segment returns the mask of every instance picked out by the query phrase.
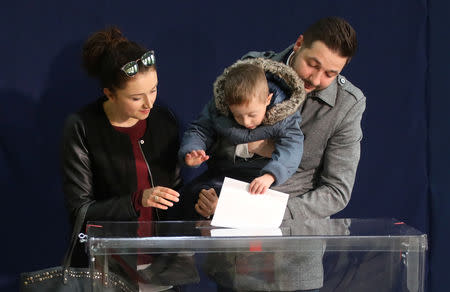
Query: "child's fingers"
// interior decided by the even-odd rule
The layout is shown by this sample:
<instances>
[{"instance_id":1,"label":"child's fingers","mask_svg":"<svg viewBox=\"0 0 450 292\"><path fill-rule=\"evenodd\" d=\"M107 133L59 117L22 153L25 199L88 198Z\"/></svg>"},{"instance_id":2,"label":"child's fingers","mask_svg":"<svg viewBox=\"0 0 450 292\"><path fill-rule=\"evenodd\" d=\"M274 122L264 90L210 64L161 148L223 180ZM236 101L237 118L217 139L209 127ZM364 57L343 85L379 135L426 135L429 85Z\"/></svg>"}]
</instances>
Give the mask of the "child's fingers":
<instances>
[{"instance_id":1,"label":"child's fingers","mask_svg":"<svg viewBox=\"0 0 450 292\"><path fill-rule=\"evenodd\" d=\"M261 183L259 185L258 183L256 190L255 189L255 194L264 194L267 190L268 187L265 184Z\"/></svg>"},{"instance_id":2,"label":"child's fingers","mask_svg":"<svg viewBox=\"0 0 450 292\"><path fill-rule=\"evenodd\" d=\"M192 151L194 152L196 157L203 157L205 154L204 150L196 150Z\"/></svg>"},{"instance_id":3,"label":"child's fingers","mask_svg":"<svg viewBox=\"0 0 450 292\"><path fill-rule=\"evenodd\" d=\"M249 186L249 191L251 194L255 194L257 190L257 183L256 181L252 181L250 185Z\"/></svg>"},{"instance_id":4,"label":"child's fingers","mask_svg":"<svg viewBox=\"0 0 450 292\"><path fill-rule=\"evenodd\" d=\"M264 185L261 192L259 193L262 194L263 194L267 191L268 187Z\"/></svg>"},{"instance_id":5,"label":"child's fingers","mask_svg":"<svg viewBox=\"0 0 450 292\"><path fill-rule=\"evenodd\" d=\"M252 190L254 182L253 180L249 185L248 189L249 193L252 193Z\"/></svg>"}]
</instances>

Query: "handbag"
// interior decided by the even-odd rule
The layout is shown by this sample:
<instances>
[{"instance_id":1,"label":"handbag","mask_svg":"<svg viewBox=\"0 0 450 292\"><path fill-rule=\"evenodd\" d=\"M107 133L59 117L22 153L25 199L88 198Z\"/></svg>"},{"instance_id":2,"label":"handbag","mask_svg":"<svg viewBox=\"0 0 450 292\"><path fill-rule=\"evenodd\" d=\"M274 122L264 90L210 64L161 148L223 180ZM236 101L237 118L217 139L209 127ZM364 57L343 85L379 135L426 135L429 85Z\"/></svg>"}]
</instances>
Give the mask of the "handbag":
<instances>
[{"instance_id":1,"label":"handbag","mask_svg":"<svg viewBox=\"0 0 450 292\"><path fill-rule=\"evenodd\" d=\"M128 292L137 291L137 286L134 286L120 276L112 272L104 273L100 271L91 272L88 268L80 268L70 267L72 256L78 237L78 233L84 221L88 208L90 204L85 204L80 209L77 215L72 234L69 248L66 252L62 266L54 267L31 272L25 272L20 274L20 291L24 292L39 291L47 291L51 292L66 291L92 291L93 285L99 288L100 291L117 292Z\"/></svg>"}]
</instances>

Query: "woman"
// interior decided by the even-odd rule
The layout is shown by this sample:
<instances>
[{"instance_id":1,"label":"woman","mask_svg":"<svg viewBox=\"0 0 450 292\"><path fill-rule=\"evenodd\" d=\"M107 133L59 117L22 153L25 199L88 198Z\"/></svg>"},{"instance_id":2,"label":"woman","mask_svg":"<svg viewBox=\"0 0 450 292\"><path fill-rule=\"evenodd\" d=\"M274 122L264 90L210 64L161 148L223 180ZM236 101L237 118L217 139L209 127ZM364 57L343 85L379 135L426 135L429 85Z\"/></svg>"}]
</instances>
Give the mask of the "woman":
<instances>
[{"instance_id":1,"label":"woman","mask_svg":"<svg viewBox=\"0 0 450 292\"><path fill-rule=\"evenodd\" d=\"M112 28L92 34L85 43L83 49L83 64L89 75L98 79L105 95L68 117L64 129L62 150L63 184L66 206L73 222L81 205L90 204L84 221L146 221L163 219L165 211L178 201L179 194L176 190L181 186L181 179L177 162L177 153L179 144L177 123L173 115L167 110L155 105L158 81L154 53L125 38L117 28ZM74 255L72 266L87 266L87 257L79 247ZM138 230L138 235L144 236L151 234L151 230Z\"/></svg>"}]
</instances>

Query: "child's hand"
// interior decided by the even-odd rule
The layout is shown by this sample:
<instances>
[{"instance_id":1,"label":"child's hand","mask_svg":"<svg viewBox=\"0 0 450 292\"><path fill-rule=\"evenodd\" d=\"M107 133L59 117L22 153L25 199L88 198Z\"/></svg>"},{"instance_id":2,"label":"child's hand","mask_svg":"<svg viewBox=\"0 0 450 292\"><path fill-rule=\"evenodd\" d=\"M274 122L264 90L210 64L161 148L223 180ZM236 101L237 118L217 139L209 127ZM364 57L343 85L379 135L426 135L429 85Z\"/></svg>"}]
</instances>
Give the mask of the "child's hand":
<instances>
[{"instance_id":1,"label":"child's hand","mask_svg":"<svg viewBox=\"0 0 450 292\"><path fill-rule=\"evenodd\" d=\"M197 166L209 159L209 158L208 154L207 156L204 150L194 150L189 153L187 153L185 157L185 161L186 165L191 166Z\"/></svg>"},{"instance_id":2,"label":"child's hand","mask_svg":"<svg viewBox=\"0 0 450 292\"><path fill-rule=\"evenodd\" d=\"M271 185L275 180L274 176L270 174L266 173L266 174L256 178L250 183L249 188L249 192L252 194L264 194Z\"/></svg>"}]
</instances>

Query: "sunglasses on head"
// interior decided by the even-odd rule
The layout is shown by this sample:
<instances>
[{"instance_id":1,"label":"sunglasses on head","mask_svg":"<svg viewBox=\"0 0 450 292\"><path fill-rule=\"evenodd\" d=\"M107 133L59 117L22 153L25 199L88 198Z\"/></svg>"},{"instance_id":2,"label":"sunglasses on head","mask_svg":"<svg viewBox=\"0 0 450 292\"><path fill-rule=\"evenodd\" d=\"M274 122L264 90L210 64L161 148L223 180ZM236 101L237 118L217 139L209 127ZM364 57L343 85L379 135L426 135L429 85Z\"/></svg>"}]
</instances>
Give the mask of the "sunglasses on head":
<instances>
[{"instance_id":1,"label":"sunglasses on head","mask_svg":"<svg viewBox=\"0 0 450 292\"><path fill-rule=\"evenodd\" d=\"M149 51L145 53L138 59L134 61L130 61L120 68L127 76L131 77L137 74L139 70L138 61L140 60L144 66L148 67L154 65L155 63L155 55L153 50Z\"/></svg>"}]
</instances>

